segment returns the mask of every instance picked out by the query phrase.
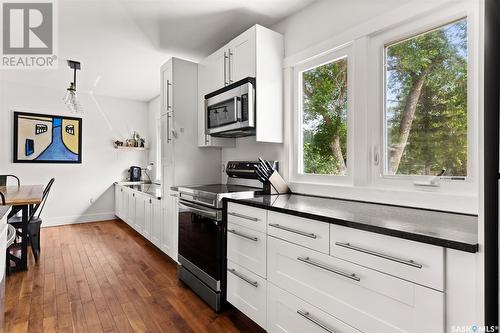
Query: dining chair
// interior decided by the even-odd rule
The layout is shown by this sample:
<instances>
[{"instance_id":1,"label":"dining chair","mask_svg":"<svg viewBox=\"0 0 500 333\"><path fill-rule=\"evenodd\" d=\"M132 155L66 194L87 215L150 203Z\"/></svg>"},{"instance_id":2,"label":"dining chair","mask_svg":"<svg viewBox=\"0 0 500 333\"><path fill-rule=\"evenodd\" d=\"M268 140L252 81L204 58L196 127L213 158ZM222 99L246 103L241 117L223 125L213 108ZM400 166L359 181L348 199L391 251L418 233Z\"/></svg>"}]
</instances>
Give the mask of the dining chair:
<instances>
[{"instance_id":1,"label":"dining chair","mask_svg":"<svg viewBox=\"0 0 500 333\"><path fill-rule=\"evenodd\" d=\"M5 205L5 197L3 193L1 191L0 193L0 197L2 206L3 205Z\"/></svg>"},{"instance_id":2,"label":"dining chair","mask_svg":"<svg viewBox=\"0 0 500 333\"><path fill-rule=\"evenodd\" d=\"M7 174L3 175L0 175L0 186L7 186L7 184L8 178L12 178L16 180L18 188L19 186L20 188L20 179L16 176L12 174Z\"/></svg>"},{"instance_id":3,"label":"dining chair","mask_svg":"<svg viewBox=\"0 0 500 333\"><path fill-rule=\"evenodd\" d=\"M42 198L41 202L33 207L30 213L28 220L28 238L31 246L35 261L38 261L40 250L40 229L42 222L40 216L47 200L49 193L54 182L56 178L52 178L47 185L43 191ZM22 227L22 216L13 216L7 222L17 229Z\"/></svg>"}]
</instances>

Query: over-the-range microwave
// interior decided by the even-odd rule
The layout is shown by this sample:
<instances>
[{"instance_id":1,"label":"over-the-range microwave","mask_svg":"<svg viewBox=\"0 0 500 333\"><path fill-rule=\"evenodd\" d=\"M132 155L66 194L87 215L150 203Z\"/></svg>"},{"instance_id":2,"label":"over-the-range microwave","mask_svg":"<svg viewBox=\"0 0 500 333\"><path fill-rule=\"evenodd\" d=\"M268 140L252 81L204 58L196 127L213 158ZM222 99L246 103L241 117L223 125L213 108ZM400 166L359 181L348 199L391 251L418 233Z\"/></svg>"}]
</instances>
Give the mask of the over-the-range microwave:
<instances>
[{"instance_id":1,"label":"over-the-range microwave","mask_svg":"<svg viewBox=\"0 0 500 333\"><path fill-rule=\"evenodd\" d=\"M206 134L219 137L239 137L255 135L255 78L248 77L211 93L205 96Z\"/></svg>"}]
</instances>

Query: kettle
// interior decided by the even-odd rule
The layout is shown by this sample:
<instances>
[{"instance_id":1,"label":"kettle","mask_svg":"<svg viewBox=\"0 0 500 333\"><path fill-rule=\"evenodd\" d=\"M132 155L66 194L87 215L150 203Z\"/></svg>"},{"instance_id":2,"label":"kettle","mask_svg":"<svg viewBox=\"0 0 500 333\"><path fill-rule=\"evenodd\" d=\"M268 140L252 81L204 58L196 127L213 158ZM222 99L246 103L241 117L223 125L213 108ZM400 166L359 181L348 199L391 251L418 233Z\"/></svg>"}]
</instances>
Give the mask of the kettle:
<instances>
[{"instance_id":1,"label":"kettle","mask_svg":"<svg viewBox=\"0 0 500 333\"><path fill-rule=\"evenodd\" d=\"M129 177L130 181L135 182L141 181L141 167L135 166L131 166L129 169Z\"/></svg>"}]
</instances>

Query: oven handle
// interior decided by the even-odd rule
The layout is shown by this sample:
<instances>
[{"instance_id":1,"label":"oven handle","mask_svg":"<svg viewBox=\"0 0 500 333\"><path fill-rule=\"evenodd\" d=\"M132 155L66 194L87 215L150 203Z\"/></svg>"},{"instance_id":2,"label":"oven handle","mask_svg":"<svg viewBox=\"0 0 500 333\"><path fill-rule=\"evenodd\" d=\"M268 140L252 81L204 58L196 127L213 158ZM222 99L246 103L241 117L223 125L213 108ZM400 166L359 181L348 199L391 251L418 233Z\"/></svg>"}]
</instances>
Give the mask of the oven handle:
<instances>
[{"instance_id":1,"label":"oven handle","mask_svg":"<svg viewBox=\"0 0 500 333\"><path fill-rule=\"evenodd\" d=\"M204 207L184 201L179 200L178 207L184 209L197 213L203 216L217 220L218 216L217 211L206 207Z\"/></svg>"}]
</instances>

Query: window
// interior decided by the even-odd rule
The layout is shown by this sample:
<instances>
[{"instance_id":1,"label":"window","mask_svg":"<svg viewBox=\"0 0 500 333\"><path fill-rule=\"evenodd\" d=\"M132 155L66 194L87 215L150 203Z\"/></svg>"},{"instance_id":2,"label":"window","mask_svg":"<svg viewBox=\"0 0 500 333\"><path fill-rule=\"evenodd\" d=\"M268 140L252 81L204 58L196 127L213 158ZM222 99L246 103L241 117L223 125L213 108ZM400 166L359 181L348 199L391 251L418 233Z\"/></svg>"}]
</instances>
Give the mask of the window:
<instances>
[{"instance_id":1,"label":"window","mask_svg":"<svg viewBox=\"0 0 500 333\"><path fill-rule=\"evenodd\" d=\"M348 142L348 59L346 55L318 65L308 67L298 72L300 85L299 90L299 130L301 141L299 145L298 173L303 174L344 176L348 174Z\"/></svg>"},{"instance_id":2,"label":"window","mask_svg":"<svg viewBox=\"0 0 500 333\"><path fill-rule=\"evenodd\" d=\"M467 37L467 19L461 19L416 36L385 46L385 175L440 175L458 177L466 177L468 173L468 126L467 75L468 62Z\"/></svg>"}]
</instances>

